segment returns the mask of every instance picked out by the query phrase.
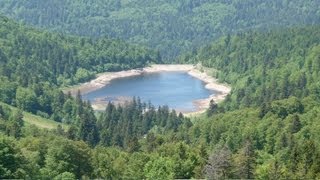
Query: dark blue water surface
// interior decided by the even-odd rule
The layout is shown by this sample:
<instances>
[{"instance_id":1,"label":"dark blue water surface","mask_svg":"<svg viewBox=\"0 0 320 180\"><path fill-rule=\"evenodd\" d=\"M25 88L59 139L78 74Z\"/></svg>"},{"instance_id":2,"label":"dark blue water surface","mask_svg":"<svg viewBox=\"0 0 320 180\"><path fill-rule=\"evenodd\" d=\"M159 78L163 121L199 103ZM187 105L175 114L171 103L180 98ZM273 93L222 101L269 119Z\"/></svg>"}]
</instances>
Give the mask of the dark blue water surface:
<instances>
[{"instance_id":1,"label":"dark blue water surface","mask_svg":"<svg viewBox=\"0 0 320 180\"><path fill-rule=\"evenodd\" d=\"M102 88L84 95L83 94L83 98L87 100L93 101L97 98L108 97L115 97L119 96L132 97L140 97L142 101L146 102L151 101L152 104L156 106L163 105L167 105L171 108L176 109L182 111L193 111L197 109L193 103L194 100L201 99L209 97L209 95L215 93L205 88L205 83L189 75L185 72L162 72L158 73L154 73L146 74L138 76L123 78L113 80L106 86Z\"/></svg>"}]
</instances>

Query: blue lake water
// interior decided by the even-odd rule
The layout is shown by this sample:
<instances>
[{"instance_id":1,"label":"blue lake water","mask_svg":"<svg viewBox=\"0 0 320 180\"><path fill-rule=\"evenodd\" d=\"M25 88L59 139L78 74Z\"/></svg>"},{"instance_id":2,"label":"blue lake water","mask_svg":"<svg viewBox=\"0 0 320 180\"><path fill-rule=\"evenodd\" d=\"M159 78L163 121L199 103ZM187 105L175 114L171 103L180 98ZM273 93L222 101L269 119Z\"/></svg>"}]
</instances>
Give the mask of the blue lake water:
<instances>
[{"instance_id":1,"label":"blue lake water","mask_svg":"<svg viewBox=\"0 0 320 180\"><path fill-rule=\"evenodd\" d=\"M205 88L205 83L198 79L191 76L185 72L161 72L159 73L155 73L145 74L138 76L123 78L113 80L106 86L102 88L84 95L83 94L83 98L87 100L93 101L98 98L108 97L112 99L112 97L140 97L143 102L147 102L150 101L153 105L157 106L162 105L167 105L171 108L176 109L180 111L194 111L197 109L193 102L194 100L206 98L215 92L209 90Z\"/></svg>"}]
</instances>

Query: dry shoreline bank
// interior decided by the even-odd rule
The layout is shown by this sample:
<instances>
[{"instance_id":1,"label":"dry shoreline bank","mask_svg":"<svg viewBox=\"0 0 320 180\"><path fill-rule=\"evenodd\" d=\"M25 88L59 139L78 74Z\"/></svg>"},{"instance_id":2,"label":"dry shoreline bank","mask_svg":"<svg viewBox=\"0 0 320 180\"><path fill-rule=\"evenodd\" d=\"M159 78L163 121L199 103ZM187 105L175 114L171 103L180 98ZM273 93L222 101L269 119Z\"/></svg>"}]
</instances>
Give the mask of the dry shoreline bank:
<instances>
[{"instance_id":1,"label":"dry shoreline bank","mask_svg":"<svg viewBox=\"0 0 320 180\"><path fill-rule=\"evenodd\" d=\"M197 112L183 112L187 115L192 115L196 113L200 113L204 111L208 106L211 99L212 99L216 102L220 102L230 93L231 89L229 86L217 82L217 79L208 75L206 72L202 72L195 67L197 66L191 65L182 65L153 65L149 67L146 67L142 69L137 69L125 71L115 72L109 72L98 74L96 79L91 80L91 81L69 89L64 90L65 93L70 91L74 96L79 89L83 95L84 94L97 90L105 86L115 79L128 77L141 75L147 73L168 72L181 71L188 72L188 74L206 83L205 88L210 89L208 90L213 90L218 93L209 96L208 98L204 99L195 100L194 103L197 108ZM97 107L93 101L93 108Z\"/></svg>"}]
</instances>

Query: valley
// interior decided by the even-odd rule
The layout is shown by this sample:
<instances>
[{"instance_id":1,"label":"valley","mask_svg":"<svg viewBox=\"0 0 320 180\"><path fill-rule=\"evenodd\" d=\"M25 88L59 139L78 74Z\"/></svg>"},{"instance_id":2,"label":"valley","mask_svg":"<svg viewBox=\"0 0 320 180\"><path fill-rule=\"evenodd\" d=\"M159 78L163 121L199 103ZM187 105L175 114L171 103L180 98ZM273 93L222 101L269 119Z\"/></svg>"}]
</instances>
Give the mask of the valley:
<instances>
[{"instance_id":1,"label":"valley","mask_svg":"<svg viewBox=\"0 0 320 180\"><path fill-rule=\"evenodd\" d=\"M184 1L114 0L79 1L63 0L0 0L0 179L218 179L320 179L320 10L320 1L284 0L257 1L253 0L188 0Z\"/></svg>"}]
</instances>

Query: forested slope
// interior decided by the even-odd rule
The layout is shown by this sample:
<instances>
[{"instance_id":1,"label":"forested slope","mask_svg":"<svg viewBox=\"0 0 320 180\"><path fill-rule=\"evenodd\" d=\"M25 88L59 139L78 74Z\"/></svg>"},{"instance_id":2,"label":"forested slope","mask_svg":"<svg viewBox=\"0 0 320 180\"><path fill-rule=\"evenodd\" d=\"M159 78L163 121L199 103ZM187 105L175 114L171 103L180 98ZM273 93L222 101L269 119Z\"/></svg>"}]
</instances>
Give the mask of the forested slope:
<instances>
[{"instance_id":1,"label":"forested slope","mask_svg":"<svg viewBox=\"0 0 320 180\"><path fill-rule=\"evenodd\" d=\"M209 117L201 119L191 129L191 138L193 143L203 142L211 148L208 149L214 149L214 153L210 156L204 169L207 177L216 178L244 178L249 179L253 178L266 179L312 179L319 178L320 172L319 160L320 152L319 130L320 102L320 81L318 77L320 70L320 33L319 26L311 27L274 30L262 33L256 32L240 33L234 36L226 36L194 53L184 56L181 61L186 60L190 62L199 62L208 67L215 68L216 75L220 80L230 83L232 87L232 92L222 104L216 105L212 104L208 112Z\"/></svg>"},{"instance_id":2,"label":"forested slope","mask_svg":"<svg viewBox=\"0 0 320 180\"><path fill-rule=\"evenodd\" d=\"M95 36L105 36L122 39L131 42L146 45L159 50L167 60L178 55L182 52L190 51L195 47L201 46L227 33L233 33L241 31L246 31L250 29L259 29L263 30L279 26L283 27L307 24L315 24L320 22L320 12L319 10L320 2L316 0L304 1L306 0L293 0L289 1L269 0L268 2L261 0L195 0L186 0L182 1L174 0L161 0L157 1L143 0L112 0L108 1L102 0L91 1L81 0L76 1L68 0L2 0L0 3L0 11L9 16L27 23L55 31L80 35Z\"/></svg>"},{"instance_id":3,"label":"forested slope","mask_svg":"<svg viewBox=\"0 0 320 180\"><path fill-rule=\"evenodd\" d=\"M319 97L319 88L320 82L318 76L320 68L320 61L319 57L320 49L320 35L319 26L312 26L303 28L279 29L261 33L253 31L253 32L240 33L233 36L226 36L192 54L186 55L179 60L183 61L187 61L195 63L201 62L204 66L211 67L216 69L215 75L220 81L224 81L231 84L233 88L231 95L226 99L227 109L237 109L243 107L259 106L276 100L283 99L293 96L300 98L306 97L312 95Z\"/></svg>"},{"instance_id":4,"label":"forested slope","mask_svg":"<svg viewBox=\"0 0 320 180\"><path fill-rule=\"evenodd\" d=\"M151 62L159 62L160 58L157 53L138 46L133 46L123 42L104 39L95 39L66 36L58 34L54 34L29 28L16 23L5 17L0 16L0 101L17 107L23 110L57 121L67 123L72 123L76 121L75 118L89 113L94 117L90 104L82 103L79 96L77 100L69 95L65 95L57 88L64 86L86 81L94 77L96 73L100 72L142 67Z\"/></svg>"},{"instance_id":5,"label":"forested slope","mask_svg":"<svg viewBox=\"0 0 320 180\"><path fill-rule=\"evenodd\" d=\"M38 78L38 81L44 81L59 85L63 84L66 85L86 81L99 72L111 71L115 71L132 68L143 67L149 62L158 62L161 60L157 53L146 49L142 47L130 45L121 41L111 40L103 38L101 39L94 39L68 36L41 31L29 28L13 22L5 17L1 16L0 19L1 27L0 46L1 64L1 74L11 78L11 80L16 80L20 83L25 86L32 81L32 78Z\"/></svg>"},{"instance_id":6,"label":"forested slope","mask_svg":"<svg viewBox=\"0 0 320 180\"><path fill-rule=\"evenodd\" d=\"M116 179L133 177L138 179L159 177L158 170L163 163L168 164L169 170L162 172L163 178L174 177L173 170L179 172L183 178L193 176L192 170L185 175L184 171L180 168L182 160L188 160L188 167L191 160L200 158L194 153L180 157L175 153L180 151L184 154L186 150L191 151L188 145L177 142L182 136L173 138L178 130L182 132L192 126L190 120L166 107L155 108L150 104L145 104L137 98L123 107L119 107L109 104L105 112L98 113L98 119L89 102L82 101L80 91L74 98L69 94L65 95L59 88L64 85L72 84L86 80L96 73L102 71L141 67L150 62L159 62L160 56L155 52L136 46L132 46L120 41L72 37L35 30L13 22L5 17L0 17L0 28L0 101L5 103L0 103L0 179L7 179L22 178L29 179L67 179L94 178L109 178ZM50 123L58 127L40 129L33 125L27 124L25 114L30 118L40 118L36 116L32 116L22 111L26 111L60 123ZM171 142L170 151L162 153L168 157L161 156L154 150L166 142ZM197 165L191 165L190 169L194 169ZM169 137L161 137L165 133ZM169 149L163 147L163 151ZM17 107L13 108L7 104Z\"/></svg>"},{"instance_id":7,"label":"forested slope","mask_svg":"<svg viewBox=\"0 0 320 180\"><path fill-rule=\"evenodd\" d=\"M117 179L121 178L152 179L186 179L191 178L226 179L230 178L237 179L316 179L320 177L320 143L319 139L320 93L317 75L319 71L319 42L320 36L318 27L306 27L269 31L264 33L250 32L223 37L211 45L183 57L180 61L199 62L206 66L219 69L216 74L220 80L229 82L233 89L226 101L218 105L212 104L207 113L191 121L165 107L156 108L137 99L123 107L117 107L111 104L96 118L89 104L82 101L80 95L74 98L62 94L53 98L55 117L62 117L63 122L71 124L66 132L60 127L52 131L38 129L32 126L26 127L21 119L21 111L13 111L0 104L0 153L4 153L8 156L0 156L0 171L1 178L59 179L64 178L104 178Z\"/></svg>"},{"instance_id":8,"label":"forested slope","mask_svg":"<svg viewBox=\"0 0 320 180\"><path fill-rule=\"evenodd\" d=\"M212 102L206 114L198 117L193 121L165 107L156 108L137 99L122 107L109 104L104 112L96 113L92 110L90 103L82 101L80 93L75 97L63 94L58 88L62 85L72 84L90 78L90 74L102 71L136 67L140 67L150 62L157 62L161 59L158 54L136 46L131 46L121 42L102 39L78 38L34 30L15 23L5 17L1 17L0 35L0 101L16 106L21 110L12 109L5 105L0 104L0 178L61 179L99 178L116 179L180 179L197 178L220 179L320 179L320 143L319 139L320 115L320 81L318 77L320 69L320 26L309 26L302 28L281 28L277 30L259 32L253 31L240 33L223 37L209 45L181 57L179 61L199 64L215 69L215 74L221 81L231 83L232 91L223 103L217 105ZM53 130L39 129L33 126L25 126L22 111L26 111L69 125L66 131L60 126ZM308 1L312 6L318 1ZM305 22L311 23L316 22L311 19Z\"/></svg>"}]
</instances>

